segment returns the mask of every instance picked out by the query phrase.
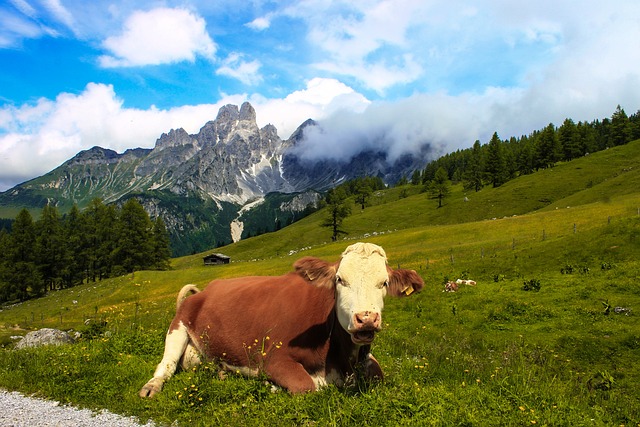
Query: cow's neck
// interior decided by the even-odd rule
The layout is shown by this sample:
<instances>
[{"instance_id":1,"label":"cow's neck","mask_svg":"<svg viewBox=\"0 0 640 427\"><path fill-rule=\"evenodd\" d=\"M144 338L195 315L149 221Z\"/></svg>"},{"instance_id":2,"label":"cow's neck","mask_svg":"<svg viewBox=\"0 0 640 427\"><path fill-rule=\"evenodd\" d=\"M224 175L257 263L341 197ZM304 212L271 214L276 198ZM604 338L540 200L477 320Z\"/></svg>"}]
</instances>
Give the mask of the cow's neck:
<instances>
[{"instance_id":1,"label":"cow's neck","mask_svg":"<svg viewBox=\"0 0 640 427\"><path fill-rule=\"evenodd\" d=\"M359 365L363 363L370 351L370 345L356 345L352 340L350 335L340 324L337 319L337 316L334 309L333 315L334 317L331 333L328 360L331 365L327 367L338 370L344 378L354 373L359 369Z\"/></svg>"}]
</instances>

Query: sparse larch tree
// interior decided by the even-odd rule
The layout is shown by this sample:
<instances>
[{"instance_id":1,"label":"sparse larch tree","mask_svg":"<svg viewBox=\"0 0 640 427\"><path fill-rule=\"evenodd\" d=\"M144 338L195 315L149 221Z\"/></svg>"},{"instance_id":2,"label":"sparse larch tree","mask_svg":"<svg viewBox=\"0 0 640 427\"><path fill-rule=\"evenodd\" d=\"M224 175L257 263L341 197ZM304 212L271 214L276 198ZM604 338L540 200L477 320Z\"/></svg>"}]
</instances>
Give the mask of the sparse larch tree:
<instances>
[{"instance_id":1,"label":"sparse larch tree","mask_svg":"<svg viewBox=\"0 0 640 427\"><path fill-rule=\"evenodd\" d=\"M351 208L346 204L347 200L346 194L342 188L339 187L328 191L326 199L328 214L326 219L321 225L332 229L332 241L337 241L339 234L348 234L341 227L343 221L351 212Z\"/></svg>"},{"instance_id":2,"label":"sparse larch tree","mask_svg":"<svg viewBox=\"0 0 640 427\"><path fill-rule=\"evenodd\" d=\"M438 200L438 208L442 207L442 203L445 198L450 194L450 184L447 172L444 168L440 167L436 171L434 179L429 183L428 189L430 196Z\"/></svg>"}]
</instances>

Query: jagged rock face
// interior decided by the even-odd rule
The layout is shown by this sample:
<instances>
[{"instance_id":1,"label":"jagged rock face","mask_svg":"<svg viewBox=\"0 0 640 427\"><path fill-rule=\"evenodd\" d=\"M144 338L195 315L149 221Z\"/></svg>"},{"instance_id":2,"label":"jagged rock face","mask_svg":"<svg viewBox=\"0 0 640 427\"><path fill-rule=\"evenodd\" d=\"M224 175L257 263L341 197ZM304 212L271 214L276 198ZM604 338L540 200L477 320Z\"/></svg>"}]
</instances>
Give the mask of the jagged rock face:
<instances>
[{"instance_id":1,"label":"jagged rock face","mask_svg":"<svg viewBox=\"0 0 640 427\"><path fill-rule=\"evenodd\" d=\"M298 212L302 212L310 206L315 208L319 202L321 198L320 194L314 191L308 191L297 195L288 202L283 202L279 207L281 211Z\"/></svg>"},{"instance_id":2,"label":"jagged rock face","mask_svg":"<svg viewBox=\"0 0 640 427\"><path fill-rule=\"evenodd\" d=\"M158 153L155 157L155 164L165 166L175 177L171 184L163 186L178 194L183 194L186 190L199 193L206 197L243 204L247 201L273 191L293 191L282 178L280 173L279 158L283 142L278 136L275 126L268 125L261 129L257 127L255 110L247 101L239 109L234 105L226 105L221 108L216 119L205 124L195 136L176 132L163 135L159 140L150 159L160 147L173 147L169 154L172 159L166 159L166 155Z\"/></svg>"}]
</instances>

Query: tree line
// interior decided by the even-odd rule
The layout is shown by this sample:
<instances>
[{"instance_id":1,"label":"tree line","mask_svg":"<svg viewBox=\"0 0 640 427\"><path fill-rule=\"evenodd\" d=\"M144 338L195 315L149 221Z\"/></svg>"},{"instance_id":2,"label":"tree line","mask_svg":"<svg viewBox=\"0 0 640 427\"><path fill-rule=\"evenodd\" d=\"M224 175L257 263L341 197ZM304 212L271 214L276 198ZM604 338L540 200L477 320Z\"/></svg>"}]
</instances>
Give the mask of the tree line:
<instances>
[{"instance_id":1,"label":"tree line","mask_svg":"<svg viewBox=\"0 0 640 427\"><path fill-rule=\"evenodd\" d=\"M422 170L415 171L410 179L404 179L403 183L431 185L434 180L442 181L442 172L437 176L438 169L442 169L450 181L463 183L466 190L478 191L487 185L497 187L518 176L530 174L538 170L553 167L557 162L567 161L614 146L622 145L640 138L640 111L630 116L618 105L611 118L589 122L575 122L571 119L567 119L557 128L552 122L544 128L518 138L512 137L506 140L501 140L496 131L488 142L483 144L477 139L471 148L449 153L431 162Z\"/></svg>"},{"instance_id":2,"label":"tree line","mask_svg":"<svg viewBox=\"0 0 640 427\"><path fill-rule=\"evenodd\" d=\"M519 138L513 137L507 140L501 140L496 131L486 145L476 140L471 148L455 151L430 162L421 170L415 170L410 178L404 176L394 185L398 187L410 184L423 186L423 190L431 198L438 200L438 207L442 206L443 200L449 195L451 182L463 184L465 189L471 191L479 191L486 186L498 187L517 176L530 174L541 169L549 168L562 161L570 161L576 158L611 147L625 144L634 140L640 139L640 110L629 117L619 104L611 117L590 122L575 122L571 119L565 119L562 125L557 127L552 123L541 129ZM337 240L339 236L347 233L342 227L343 220L351 214L351 204L346 201L350 198L364 210L373 191L386 188L382 179L375 177L364 177L349 181L327 192L322 205L328 208L322 226L330 228L332 232L332 240Z\"/></svg>"},{"instance_id":3,"label":"tree line","mask_svg":"<svg viewBox=\"0 0 640 427\"><path fill-rule=\"evenodd\" d=\"M169 236L162 218L151 219L139 202L132 197L120 207L103 204L100 199L95 199L81 212L76 205L62 217L55 206L45 206L36 221L26 208L20 211L8 230L4 228L0 229L0 302L21 301L44 295L48 291L72 287L83 283L120 275L143 269L168 269L170 254Z\"/></svg>"}]
</instances>

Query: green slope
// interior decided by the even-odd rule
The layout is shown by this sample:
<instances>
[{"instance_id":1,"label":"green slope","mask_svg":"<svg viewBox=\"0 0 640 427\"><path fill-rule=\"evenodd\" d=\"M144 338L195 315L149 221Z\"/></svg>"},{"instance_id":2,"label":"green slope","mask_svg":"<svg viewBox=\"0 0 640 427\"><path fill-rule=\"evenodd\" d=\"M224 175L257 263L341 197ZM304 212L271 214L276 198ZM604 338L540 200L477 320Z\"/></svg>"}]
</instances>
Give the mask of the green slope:
<instances>
[{"instance_id":1,"label":"green slope","mask_svg":"<svg viewBox=\"0 0 640 427\"><path fill-rule=\"evenodd\" d=\"M200 254L173 260L170 272L141 272L53 293L45 297L0 311L0 342L10 342L9 336L44 326L83 329L85 319L105 319L111 335L58 349L32 350L22 353L0 349L0 386L76 404L150 418L167 425L355 425L637 425L640 421L639 391L640 336L636 322L640 303L637 278L640 273L640 195L637 170L639 141L517 179L497 189L488 188L466 196L457 186L443 208L413 187L389 190L376 196L374 205L353 213L344 224L350 234L345 241L329 242L329 231L321 227L322 211L281 230L217 249L232 257L231 265L204 268ZM358 239L383 245L392 267L414 268L425 280L425 290L409 298L386 300L385 324L372 349L388 377L384 383L372 386L360 384L344 390L331 387L319 393L301 396L270 392L263 379L251 380L232 375L223 381L212 377L209 367L177 374L154 401L141 401L136 394L160 360L165 329L173 316L176 292L187 282L205 286L212 278L284 273L299 256L310 255L335 261L346 245ZM464 276L477 280L478 287L464 287L455 294L442 292L443 281ZM523 281L536 280L541 284L540 292L524 292ZM631 316L612 313L615 306L631 308ZM183 390L197 389L191 401ZM414 194L401 199L402 190Z\"/></svg>"}]
</instances>

